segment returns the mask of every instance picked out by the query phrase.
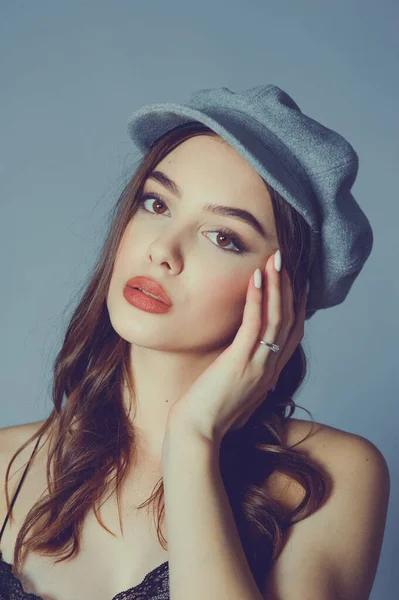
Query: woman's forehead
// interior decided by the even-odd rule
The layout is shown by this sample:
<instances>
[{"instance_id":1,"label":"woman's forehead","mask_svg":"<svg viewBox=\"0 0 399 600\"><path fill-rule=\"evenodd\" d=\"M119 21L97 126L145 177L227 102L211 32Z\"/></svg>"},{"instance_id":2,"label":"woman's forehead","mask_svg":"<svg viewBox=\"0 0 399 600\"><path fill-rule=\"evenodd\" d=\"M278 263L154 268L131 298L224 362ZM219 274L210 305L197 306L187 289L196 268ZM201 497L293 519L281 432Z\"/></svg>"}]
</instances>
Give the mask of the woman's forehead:
<instances>
[{"instance_id":1,"label":"woman's forehead","mask_svg":"<svg viewBox=\"0 0 399 600\"><path fill-rule=\"evenodd\" d=\"M162 159L148 176L146 180L147 188L149 183L154 181L178 199L202 203L214 203L245 210L250 210L259 221L272 232L275 232L274 215L271 197L263 179L248 162L226 143L222 145L218 139L202 135L190 138L174 149Z\"/></svg>"}]
</instances>

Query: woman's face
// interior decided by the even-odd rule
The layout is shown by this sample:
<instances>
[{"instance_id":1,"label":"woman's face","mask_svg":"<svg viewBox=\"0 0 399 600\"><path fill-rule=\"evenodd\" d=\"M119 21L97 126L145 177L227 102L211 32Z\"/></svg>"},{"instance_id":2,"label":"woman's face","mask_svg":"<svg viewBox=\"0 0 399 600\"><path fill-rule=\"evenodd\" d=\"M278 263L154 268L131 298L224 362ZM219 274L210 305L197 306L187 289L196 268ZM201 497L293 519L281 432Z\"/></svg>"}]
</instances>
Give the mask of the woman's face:
<instances>
[{"instance_id":1,"label":"woman's face","mask_svg":"<svg viewBox=\"0 0 399 600\"><path fill-rule=\"evenodd\" d=\"M278 248L272 204L269 193L260 176L233 148L219 138L201 135L186 140L160 161L154 171L161 172L178 186L181 195L174 193L155 178L147 178L142 192L161 196L145 199L125 230L118 252L107 297L107 304L112 325L122 338L136 345L172 352L204 352L221 349L231 342L241 324L249 279L256 268L264 269L268 258ZM136 276L146 276L154 279L163 286L173 305L169 312L161 314L148 313L128 303L123 294L126 282ZM230 216L220 215L204 210L207 204L221 205L247 211L253 215L266 233L266 238L248 223ZM242 249L230 234L221 234L220 229L227 229L242 240Z\"/></svg>"}]
</instances>

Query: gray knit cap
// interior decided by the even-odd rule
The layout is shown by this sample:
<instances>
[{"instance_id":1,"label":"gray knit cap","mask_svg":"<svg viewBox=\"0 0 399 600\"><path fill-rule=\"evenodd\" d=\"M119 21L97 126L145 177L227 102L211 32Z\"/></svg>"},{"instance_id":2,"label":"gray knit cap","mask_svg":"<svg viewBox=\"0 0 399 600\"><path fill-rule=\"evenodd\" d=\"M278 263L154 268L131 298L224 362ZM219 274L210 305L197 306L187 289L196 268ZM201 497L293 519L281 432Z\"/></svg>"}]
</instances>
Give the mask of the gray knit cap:
<instances>
[{"instance_id":1,"label":"gray knit cap","mask_svg":"<svg viewBox=\"0 0 399 600\"><path fill-rule=\"evenodd\" d=\"M318 310L334 306L343 302L371 252L373 244L373 234L370 222L351 193L358 170L358 155L349 142L339 134L304 114L288 94L275 85L264 84L236 94L226 87L200 90L193 93L185 104L161 103L146 105L135 111L127 123L128 133L141 152L146 153L157 140L169 131L188 122L199 121L217 133L242 155L253 168L291 205L304 217L311 229L311 253L313 260L310 276L310 288L306 312L307 321Z\"/></svg>"}]
</instances>

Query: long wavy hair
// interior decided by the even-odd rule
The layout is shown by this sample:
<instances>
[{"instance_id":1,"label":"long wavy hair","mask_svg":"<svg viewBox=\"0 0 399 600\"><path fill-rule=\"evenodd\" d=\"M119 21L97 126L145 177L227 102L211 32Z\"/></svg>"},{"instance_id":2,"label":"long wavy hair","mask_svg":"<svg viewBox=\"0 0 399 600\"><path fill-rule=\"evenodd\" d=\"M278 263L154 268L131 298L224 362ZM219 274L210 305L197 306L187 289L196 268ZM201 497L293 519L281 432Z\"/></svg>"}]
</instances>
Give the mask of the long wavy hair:
<instances>
[{"instance_id":1,"label":"long wavy hair","mask_svg":"<svg viewBox=\"0 0 399 600\"><path fill-rule=\"evenodd\" d=\"M135 397L130 365L129 343L118 335L111 325L106 303L113 267L124 231L137 210L137 201L148 175L165 156L185 140L196 135L217 135L199 122L192 122L167 133L157 141L140 161L111 211L111 218L105 242L84 286L79 293L81 298L69 322L61 348L53 364L52 396L54 407L45 422L30 439L15 452L6 471L6 502L9 510L8 476L11 466L17 455L35 439L50 431L53 442L46 466L48 493L34 504L28 513L17 536L14 552L14 569L17 574L28 551L58 558L57 563L73 557L79 552L82 526L88 511L92 508L100 525L114 536L101 520L98 510L106 492L116 492L120 527L120 488L137 444L134 420L129 419L123 399L123 386L127 384L131 398ZM227 432L220 445L220 469L244 550L256 583L261 591L267 572L282 551L284 531L319 509L330 488L330 477L312 460L284 443L285 425L298 406L293 399L307 372L307 360L300 343L282 371L276 385L242 428ZM272 200L279 247L293 287L295 310L311 269L310 230L305 220L264 180ZM283 473L299 483L305 493L298 506L290 511L274 499L266 489L265 482L273 472ZM167 541L160 530L164 515L164 490L161 476L148 499L137 508L152 506L159 542L166 551Z\"/></svg>"}]
</instances>

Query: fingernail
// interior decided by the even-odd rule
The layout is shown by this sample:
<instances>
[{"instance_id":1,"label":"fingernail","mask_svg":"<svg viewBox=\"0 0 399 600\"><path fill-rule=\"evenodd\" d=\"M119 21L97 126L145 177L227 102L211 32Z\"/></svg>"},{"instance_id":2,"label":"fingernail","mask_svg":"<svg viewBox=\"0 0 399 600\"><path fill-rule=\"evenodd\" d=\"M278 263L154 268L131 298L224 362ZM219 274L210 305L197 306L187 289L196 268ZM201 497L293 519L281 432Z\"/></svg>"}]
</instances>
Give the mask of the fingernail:
<instances>
[{"instance_id":1,"label":"fingernail","mask_svg":"<svg viewBox=\"0 0 399 600\"><path fill-rule=\"evenodd\" d=\"M282 261L281 257L281 253L279 249L278 248L274 256L274 262L276 271L280 272L281 268Z\"/></svg>"},{"instance_id":2,"label":"fingernail","mask_svg":"<svg viewBox=\"0 0 399 600\"><path fill-rule=\"evenodd\" d=\"M310 287L310 280L308 279L306 283L306 295L308 295Z\"/></svg>"},{"instance_id":3,"label":"fingernail","mask_svg":"<svg viewBox=\"0 0 399 600\"><path fill-rule=\"evenodd\" d=\"M259 268L257 268L254 273L254 284L257 289L260 289L262 284L262 281L261 272Z\"/></svg>"}]
</instances>

